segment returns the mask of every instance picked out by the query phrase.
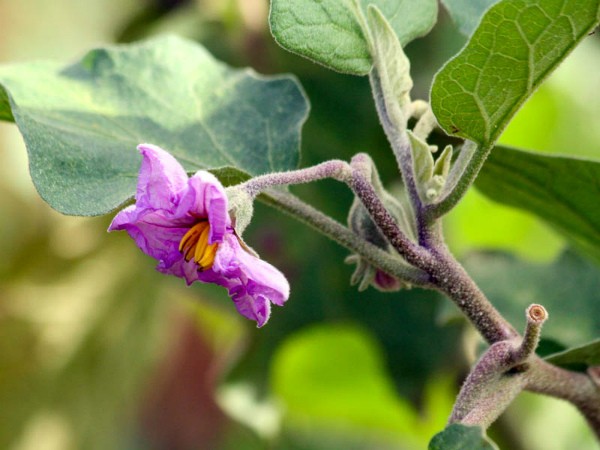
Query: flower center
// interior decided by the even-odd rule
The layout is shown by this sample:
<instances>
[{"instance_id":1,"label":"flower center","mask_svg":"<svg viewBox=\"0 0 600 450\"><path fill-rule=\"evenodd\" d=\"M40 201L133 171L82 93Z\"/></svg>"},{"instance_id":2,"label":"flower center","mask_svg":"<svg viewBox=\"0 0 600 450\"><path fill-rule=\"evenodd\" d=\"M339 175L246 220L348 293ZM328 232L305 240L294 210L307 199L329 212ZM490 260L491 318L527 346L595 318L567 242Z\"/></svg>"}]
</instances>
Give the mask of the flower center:
<instances>
[{"instance_id":1,"label":"flower center","mask_svg":"<svg viewBox=\"0 0 600 450\"><path fill-rule=\"evenodd\" d=\"M208 244L208 239L210 228L209 222L204 220L191 227L181 240L179 246L179 250L183 255L186 262L192 260L199 266L199 270L202 271L209 269L213 264L218 246L218 243Z\"/></svg>"}]
</instances>

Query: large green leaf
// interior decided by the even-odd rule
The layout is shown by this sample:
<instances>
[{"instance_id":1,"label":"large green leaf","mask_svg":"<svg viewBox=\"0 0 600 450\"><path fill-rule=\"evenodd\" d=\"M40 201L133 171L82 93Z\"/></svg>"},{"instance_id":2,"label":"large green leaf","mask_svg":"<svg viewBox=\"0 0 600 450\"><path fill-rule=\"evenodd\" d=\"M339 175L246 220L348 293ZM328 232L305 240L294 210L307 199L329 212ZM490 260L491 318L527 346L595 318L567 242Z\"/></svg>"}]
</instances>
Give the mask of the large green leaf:
<instances>
[{"instance_id":1,"label":"large green leaf","mask_svg":"<svg viewBox=\"0 0 600 450\"><path fill-rule=\"evenodd\" d=\"M485 436L482 429L477 426L467 426L460 424L452 424L441 432L434 436L429 445L429 450L496 450L499 448Z\"/></svg>"},{"instance_id":2,"label":"large green leaf","mask_svg":"<svg viewBox=\"0 0 600 450\"><path fill-rule=\"evenodd\" d=\"M134 192L140 159L135 147L144 141L160 145L172 152L187 170L216 169L233 178L295 168L299 157L300 129L307 116L308 103L297 81L291 76L262 77L249 70L234 70L217 61L197 44L175 37L162 37L134 45L103 48L92 51L79 61L66 67L49 62L18 64L0 68L0 118L10 119L12 115L24 138L29 154L31 175L40 194L52 207L65 214L92 215L106 213L126 201Z\"/></svg>"},{"instance_id":3,"label":"large green leaf","mask_svg":"<svg viewBox=\"0 0 600 450\"><path fill-rule=\"evenodd\" d=\"M437 74L431 92L432 108L441 126L449 133L467 138L486 146L494 142L517 110L547 76L567 55L598 23L600 11L600 0L502 0L488 11L466 47Z\"/></svg>"},{"instance_id":4,"label":"large green leaf","mask_svg":"<svg viewBox=\"0 0 600 450\"><path fill-rule=\"evenodd\" d=\"M463 35L470 36L476 28L485 11L491 6L500 0L442 0L442 2L455 23Z\"/></svg>"},{"instance_id":5,"label":"large green leaf","mask_svg":"<svg viewBox=\"0 0 600 450\"><path fill-rule=\"evenodd\" d=\"M545 359L554 364L562 366L578 365L582 364L588 366L600 366L600 339L597 339L587 344L549 355Z\"/></svg>"},{"instance_id":6,"label":"large green leaf","mask_svg":"<svg viewBox=\"0 0 600 450\"><path fill-rule=\"evenodd\" d=\"M359 75L368 74L372 64L367 41L363 33L364 15L369 4L374 4L380 9L404 45L417 37L425 35L433 26L437 18L437 2L433 0L271 0L270 21L271 30L277 42L289 51L306 57L337 71Z\"/></svg>"},{"instance_id":7,"label":"large green leaf","mask_svg":"<svg viewBox=\"0 0 600 450\"><path fill-rule=\"evenodd\" d=\"M505 147L498 147L491 153L476 182L478 189L493 200L532 212L561 232L576 245L600 261L600 212L598 208L600 196L600 161L594 161L577 158L548 155L521 151Z\"/></svg>"}]
</instances>

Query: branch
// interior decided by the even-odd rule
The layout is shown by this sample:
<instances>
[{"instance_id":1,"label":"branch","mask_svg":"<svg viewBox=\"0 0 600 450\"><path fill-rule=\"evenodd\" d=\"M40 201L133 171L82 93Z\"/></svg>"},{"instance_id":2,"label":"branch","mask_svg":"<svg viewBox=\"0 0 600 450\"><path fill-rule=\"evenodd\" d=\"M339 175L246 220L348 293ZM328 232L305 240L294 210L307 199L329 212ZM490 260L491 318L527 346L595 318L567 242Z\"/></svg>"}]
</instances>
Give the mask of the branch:
<instances>
[{"instance_id":1,"label":"branch","mask_svg":"<svg viewBox=\"0 0 600 450\"><path fill-rule=\"evenodd\" d=\"M258 197L259 200L284 212L304 223L352 251L358 254L372 265L391 275L415 285L424 287L429 286L427 274L416 268L406 266L396 257L376 246L359 237L348 228L304 202L289 192L272 189Z\"/></svg>"}]
</instances>

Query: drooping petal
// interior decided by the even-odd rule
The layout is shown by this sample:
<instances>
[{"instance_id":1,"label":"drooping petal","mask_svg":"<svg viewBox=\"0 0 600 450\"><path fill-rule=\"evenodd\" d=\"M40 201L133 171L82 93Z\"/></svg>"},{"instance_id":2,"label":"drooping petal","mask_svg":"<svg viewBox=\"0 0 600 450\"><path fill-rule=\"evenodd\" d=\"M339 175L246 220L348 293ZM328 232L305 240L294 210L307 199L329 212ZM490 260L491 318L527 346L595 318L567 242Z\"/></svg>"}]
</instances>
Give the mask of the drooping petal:
<instances>
[{"instance_id":1,"label":"drooping petal","mask_svg":"<svg viewBox=\"0 0 600 450\"><path fill-rule=\"evenodd\" d=\"M209 270L199 273L197 278L201 281L215 283L227 288L238 311L244 316L256 321L259 327L265 324L270 314L270 302L282 306L289 297L289 284L283 274L271 265L244 250L234 233L230 232L225 235L223 241L219 246L213 265Z\"/></svg>"},{"instance_id":2,"label":"drooping petal","mask_svg":"<svg viewBox=\"0 0 600 450\"><path fill-rule=\"evenodd\" d=\"M269 319L271 311L270 302L268 298L262 295L251 295L242 285L238 285L237 287L229 291L231 297L239 313L251 320L255 320L257 323L257 327L262 327Z\"/></svg>"},{"instance_id":3,"label":"drooping petal","mask_svg":"<svg viewBox=\"0 0 600 450\"><path fill-rule=\"evenodd\" d=\"M140 208L144 208L159 209L173 213L178 205L181 194L187 189L188 178L186 172L176 159L166 151L157 146L149 144L140 144L138 149L142 155L142 162L139 174L136 197L136 205Z\"/></svg>"},{"instance_id":4,"label":"drooping petal","mask_svg":"<svg viewBox=\"0 0 600 450\"><path fill-rule=\"evenodd\" d=\"M239 262L239 271L242 272L248 281L246 286L249 294L254 297L263 296L267 298L273 303L281 307L288 298L290 289L288 281L282 273L272 265L261 259L248 253L240 247L240 251L237 252L237 258Z\"/></svg>"}]
</instances>

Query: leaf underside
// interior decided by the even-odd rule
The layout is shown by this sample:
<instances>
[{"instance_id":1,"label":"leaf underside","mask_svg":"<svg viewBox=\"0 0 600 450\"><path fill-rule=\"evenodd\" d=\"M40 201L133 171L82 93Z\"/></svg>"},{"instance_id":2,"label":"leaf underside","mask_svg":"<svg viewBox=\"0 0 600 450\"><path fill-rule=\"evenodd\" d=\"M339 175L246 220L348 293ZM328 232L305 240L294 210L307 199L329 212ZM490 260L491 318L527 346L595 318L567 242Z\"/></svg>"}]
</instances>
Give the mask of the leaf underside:
<instances>
[{"instance_id":1,"label":"leaf underside","mask_svg":"<svg viewBox=\"0 0 600 450\"><path fill-rule=\"evenodd\" d=\"M478 189L491 199L501 203L526 210L538 216L566 237L578 248L600 263L600 213L598 206L600 195L600 161L589 160L522 151L499 146L490 155L478 177L475 184Z\"/></svg>"}]
</instances>

